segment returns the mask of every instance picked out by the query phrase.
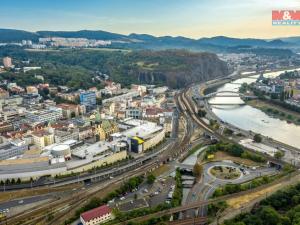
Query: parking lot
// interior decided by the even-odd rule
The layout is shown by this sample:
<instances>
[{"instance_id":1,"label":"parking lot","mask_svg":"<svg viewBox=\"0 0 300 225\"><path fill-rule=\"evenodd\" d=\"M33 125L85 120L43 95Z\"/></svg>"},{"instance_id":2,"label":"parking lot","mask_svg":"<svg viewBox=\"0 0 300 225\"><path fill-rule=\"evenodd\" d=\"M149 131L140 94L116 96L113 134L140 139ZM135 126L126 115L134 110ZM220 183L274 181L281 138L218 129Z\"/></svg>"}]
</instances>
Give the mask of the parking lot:
<instances>
[{"instance_id":1,"label":"parking lot","mask_svg":"<svg viewBox=\"0 0 300 225\"><path fill-rule=\"evenodd\" d=\"M153 184L149 184L145 182L136 190L127 194L127 195L117 198L109 203L111 207L117 207L120 211L124 211L124 212L146 207L154 207L158 205L166 202L169 194L171 190L175 188L175 181L173 177L168 177L164 179L156 179Z\"/></svg>"},{"instance_id":2,"label":"parking lot","mask_svg":"<svg viewBox=\"0 0 300 225\"><path fill-rule=\"evenodd\" d=\"M163 179L157 180L153 185L149 192L148 201L150 207L154 207L158 205L166 202L167 200L168 195L171 189L172 188L170 187L175 185L175 181L173 178L169 177L165 179Z\"/></svg>"}]
</instances>

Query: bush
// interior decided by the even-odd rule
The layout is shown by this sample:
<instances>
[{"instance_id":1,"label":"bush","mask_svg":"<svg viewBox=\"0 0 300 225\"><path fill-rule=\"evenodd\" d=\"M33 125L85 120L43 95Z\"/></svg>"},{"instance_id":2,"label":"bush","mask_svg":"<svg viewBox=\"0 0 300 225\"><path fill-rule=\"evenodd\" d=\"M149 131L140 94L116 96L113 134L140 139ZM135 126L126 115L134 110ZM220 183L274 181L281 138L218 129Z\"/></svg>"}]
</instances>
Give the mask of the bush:
<instances>
[{"instance_id":1,"label":"bush","mask_svg":"<svg viewBox=\"0 0 300 225\"><path fill-rule=\"evenodd\" d=\"M147 177L147 183L149 184L153 184L156 178L153 174L149 174Z\"/></svg>"},{"instance_id":2,"label":"bush","mask_svg":"<svg viewBox=\"0 0 300 225\"><path fill-rule=\"evenodd\" d=\"M255 141L253 142L260 143L261 143L262 139L261 135L259 134L255 134L253 140Z\"/></svg>"}]
</instances>

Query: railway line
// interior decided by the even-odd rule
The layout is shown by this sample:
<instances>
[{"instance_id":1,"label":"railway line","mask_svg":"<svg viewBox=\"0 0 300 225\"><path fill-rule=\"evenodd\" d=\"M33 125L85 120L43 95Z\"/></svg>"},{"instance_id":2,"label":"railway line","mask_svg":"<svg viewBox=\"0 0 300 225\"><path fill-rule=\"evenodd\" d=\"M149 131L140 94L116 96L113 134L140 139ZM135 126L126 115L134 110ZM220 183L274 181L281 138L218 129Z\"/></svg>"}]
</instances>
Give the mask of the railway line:
<instances>
[{"instance_id":1,"label":"railway line","mask_svg":"<svg viewBox=\"0 0 300 225\"><path fill-rule=\"evenodd\" d=\"M169 225L202 225L207 223L207 218L205 217L193 217L195 218L191 218L182 220L177 220L168 222Z\"/></svg>"}]
</instances>

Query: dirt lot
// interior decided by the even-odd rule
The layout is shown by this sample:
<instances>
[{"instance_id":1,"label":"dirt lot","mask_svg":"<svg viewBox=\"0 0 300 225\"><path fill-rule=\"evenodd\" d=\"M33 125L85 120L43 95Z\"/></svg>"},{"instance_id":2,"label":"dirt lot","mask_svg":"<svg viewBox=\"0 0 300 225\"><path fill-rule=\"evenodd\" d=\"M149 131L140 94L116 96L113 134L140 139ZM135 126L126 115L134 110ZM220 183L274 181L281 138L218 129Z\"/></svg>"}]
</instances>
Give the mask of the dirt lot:
<instances>
[{"instance_id":1,"label":"dirt lot","mask_svg":"<svg viewBox=\"0 0 300 225\"><path fill-rule=\"evenodd\" d=\"M255 192L245 195L244 195L240 197L234 198L227 201L228 205L233 208L236 209L240 208L243 205L249 203L253 200L268 195L268 193L272 193L276 190L278 190L281 186L281 184L280 183L272 186L259 191Z\"/></svg>"},{"instance_id":2,"label":"dirt lot","mask_svg":"<svg viewBox=\"0 0 300 225\"><path fill-rule=\"evenodd\" d=\"M157 177L162 174L168 171L171 167L170 165L165 164L161 166L153 171L152 174Z\"/></svg>"}]
</instances>

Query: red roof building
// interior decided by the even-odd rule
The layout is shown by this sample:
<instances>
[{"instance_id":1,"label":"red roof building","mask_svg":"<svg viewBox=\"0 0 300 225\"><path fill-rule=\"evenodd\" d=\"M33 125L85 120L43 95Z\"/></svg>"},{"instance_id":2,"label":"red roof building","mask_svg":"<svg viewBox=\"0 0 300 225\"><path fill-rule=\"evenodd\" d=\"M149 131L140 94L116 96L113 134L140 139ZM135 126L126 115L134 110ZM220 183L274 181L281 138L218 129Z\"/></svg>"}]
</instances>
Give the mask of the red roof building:
<instances>
[{"instance_id":1,"label":"red roof building","mask_svg":"<svg viewBox=\"0 0 300 225\"><path fill-rule=\"evenodd\" d=\"M93 225L100 224L112 219L112 212L111 208L106 205L105 205L98 207L83 213L80 215L80 219L83 225Z\"/></svg>"}]
</instances>

